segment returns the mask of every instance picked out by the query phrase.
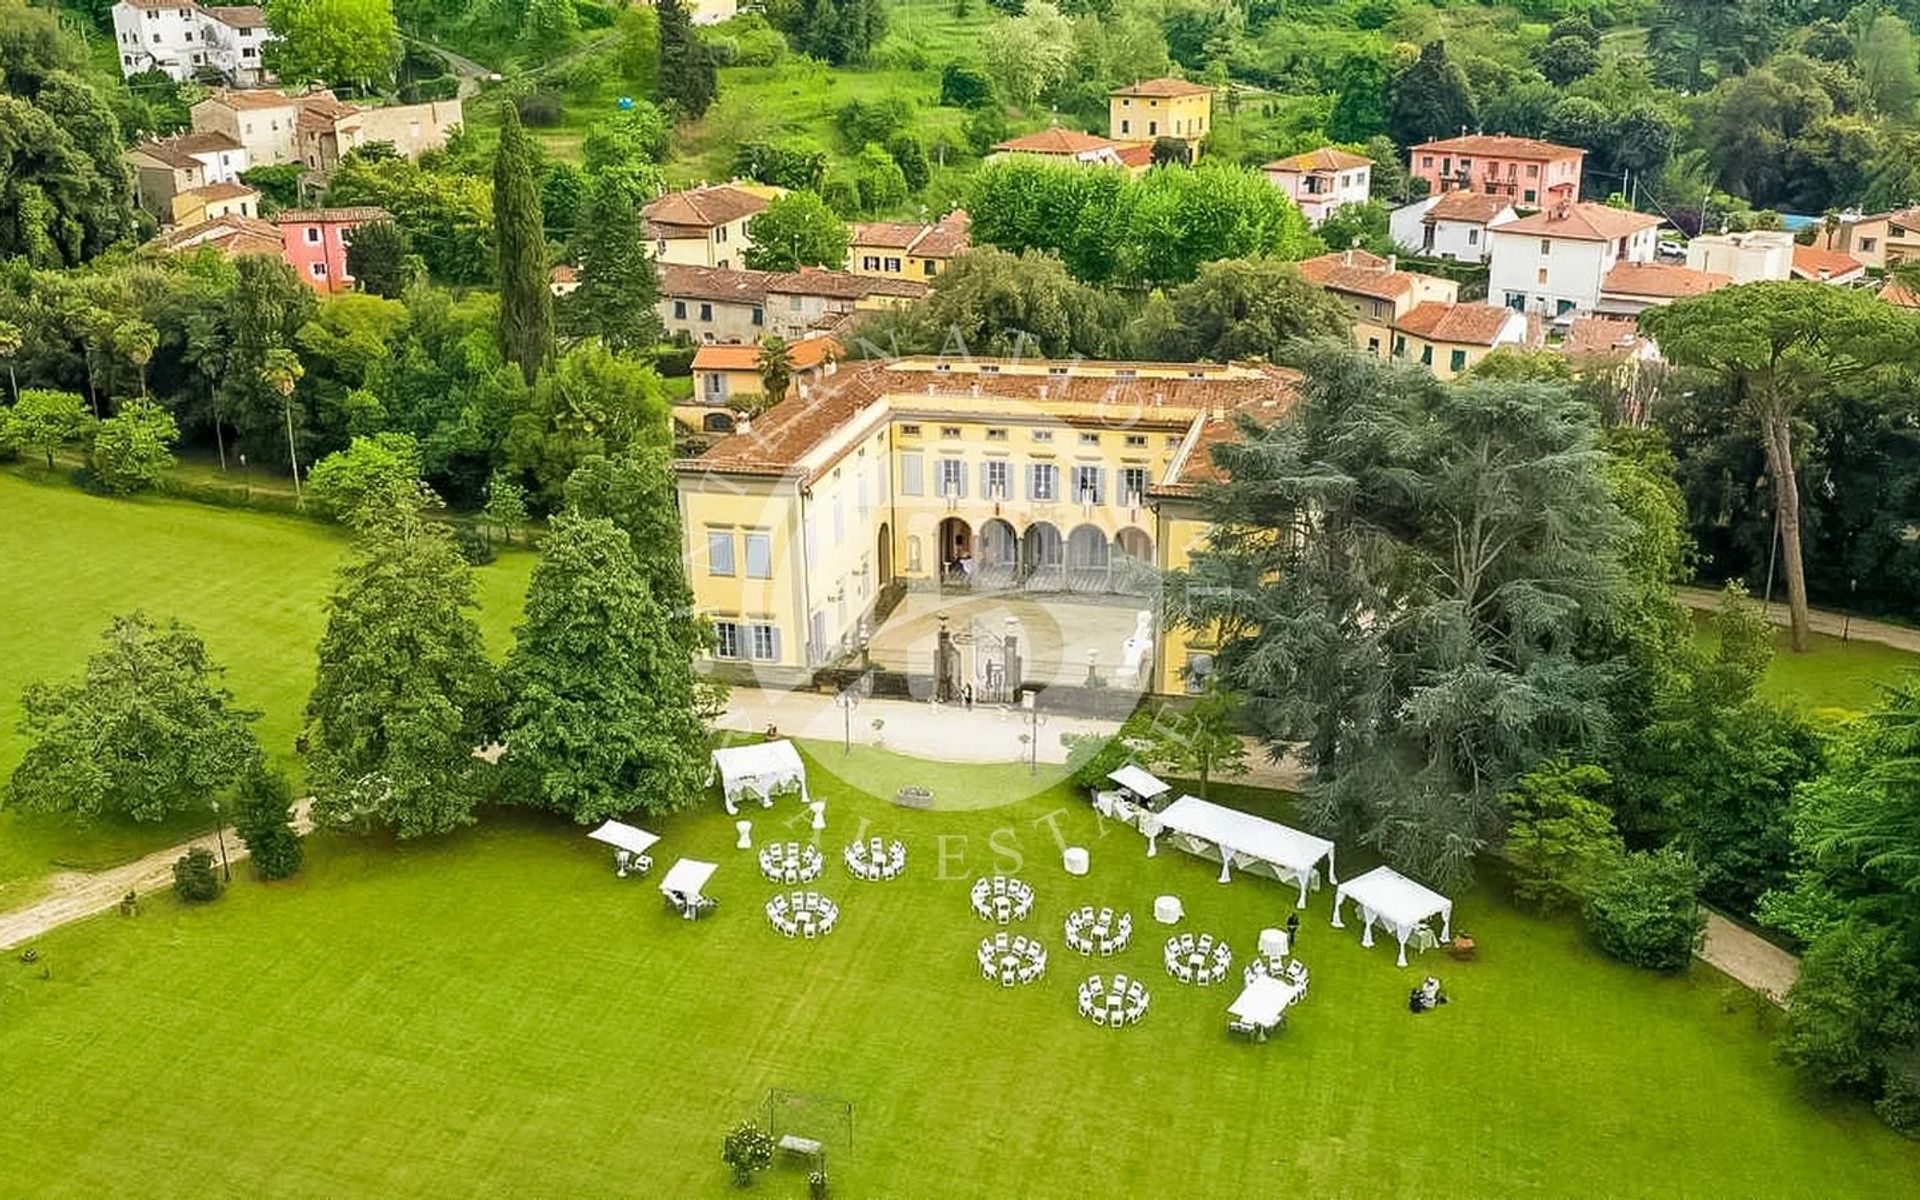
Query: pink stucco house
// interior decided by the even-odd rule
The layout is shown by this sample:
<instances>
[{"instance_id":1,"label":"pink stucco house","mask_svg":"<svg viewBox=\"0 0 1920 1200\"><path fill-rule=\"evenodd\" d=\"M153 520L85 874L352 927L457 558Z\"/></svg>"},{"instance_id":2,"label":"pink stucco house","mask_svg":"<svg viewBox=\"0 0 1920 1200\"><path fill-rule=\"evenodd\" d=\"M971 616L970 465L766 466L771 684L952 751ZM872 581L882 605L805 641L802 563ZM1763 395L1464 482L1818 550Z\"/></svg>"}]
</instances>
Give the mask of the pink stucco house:
<instances>
[{"instance_id":1,"label":"pink stucco house","mask_svg":"<svg viewBox=\"0 0 1920 1200\"><path fill-rule=\"evenodd\" d=\"M1409 174L1428 183L1431 195L1461 189L1502 197L1522 208L1541 208L1578 199L1585 151L1533 139L1500 135L1474 134L1428 142L1414 147L1410 153Z\"/></svg>"},{"instance_id":2,"label":"pink stucco house","mask_svg":"<svg viewBox=\"0 0 1920 1200\"><path fill-rule=\"evenodd\" d=\"M342 208L285 210L272 218L282 233L284 259L310 287L324 294L352 290L354 280L347 268L346 235L349 230L367 222L390 219L387 211L373 206Z\"/></svg>"}]
</instances>

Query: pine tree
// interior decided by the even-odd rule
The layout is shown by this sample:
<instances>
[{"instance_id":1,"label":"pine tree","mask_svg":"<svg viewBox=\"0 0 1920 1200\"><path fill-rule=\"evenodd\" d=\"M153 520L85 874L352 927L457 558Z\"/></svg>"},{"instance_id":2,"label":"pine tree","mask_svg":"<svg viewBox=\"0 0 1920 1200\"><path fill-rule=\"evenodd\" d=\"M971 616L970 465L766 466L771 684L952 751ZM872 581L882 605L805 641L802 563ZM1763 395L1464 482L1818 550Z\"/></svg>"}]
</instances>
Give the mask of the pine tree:
<instances>
[{"instance_id":1,"label":"pine tree","mask_svg":"<svg viewBox=\"0 0 1920 1200\"><path fill-rule=\"evenodd\" d=\"M717 75L711 51L695 32L682 0L661 0L657 7L658 18L659 90L661 99L675 108L684 119L699 119L716 99L718 90Z\"/></svg>"},{"instance_id":2,"label":"pine tree","mask_svg":"<svg viewBox=\"0 0 1920 1200\"><path fill-rule=\"evenodd\" d=\"M507 771L517 797L569 814L583 825L641 809L655 814L682 808L698 794L705 771L707 736L697 711L691 654L673 635L673 617L651 592L627 535L612 520L564 514L553 522L528 590L525 619L505 668Z\"/></svg>"},{"instance_id":3,"label":"pine tree","mask_svg":"<svg viewBox=\"0 0 1920 1200\"><path fill-rule=\"evenodd\" d=\"M646 245L640 213L641 199L630 175L610 171L593 179L579 239L580 279L578 288L559 303L563 327L571 337L598 337L611 351L630 352L654 345L664 333L657 311L658 276Z\"/></svg>"},{"instance_id":4,"label":"pine tree","mask_svg":"<svg viewBox=\"0 0 1920 1200\"><path fill-rule=\"evenodd\" d=\"M553 354L554 327L546 264L546 243L538 189L534 181L534 149L513 106L506 104L494 172L494 201L500 294L499 331L504 356L519 365L529 385Z\"/></svg>"},{"instance_id":5,"label":"pine tree","mask_svg":"<svg viewBox=\"0 0 1920 1200\"><path fill-rule=\"evenodd\" d=\"M1437 40L1424 45L1417 61L1398 78L1388 119L1389 134L1402 146L1408 147L1434 139L1455 136L1476 125L1476 109L1467 79L1461 68L1447 57L1444 42Z\"/></svg>"}]
</instances>

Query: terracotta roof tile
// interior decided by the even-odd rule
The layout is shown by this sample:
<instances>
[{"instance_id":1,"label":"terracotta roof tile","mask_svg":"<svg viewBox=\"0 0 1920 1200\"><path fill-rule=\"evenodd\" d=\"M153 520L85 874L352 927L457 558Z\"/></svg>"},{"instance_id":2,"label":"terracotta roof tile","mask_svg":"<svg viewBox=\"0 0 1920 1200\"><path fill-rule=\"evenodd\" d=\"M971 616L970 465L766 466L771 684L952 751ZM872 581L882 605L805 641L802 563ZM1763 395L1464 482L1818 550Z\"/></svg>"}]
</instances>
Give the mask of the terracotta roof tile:
<instances>
[{"instance_id":1,"label":"terracotta roof tile","mask_svg":"<svg viewBox=\"0 0 1920 1200\"><path fill-rule=\"evenodd\" d=\"M1314 150L1268 162L1261 169L1268 172L1336 172L1361 167L1371 167L1372 159L1331 147L1323 147Z\"/></svg>"},{"instance_id":2,"label":"terracotta roof tile","mask_svg":"<svg viewBox=\"0 0 1920 1200\"><path fill-rule=\"evenodd\" d=\"M1728 275L1691 269L1680 265L1656 263L1620 262L1610 269L1602 282L1602 293L1640 297L1682 298L1704 294L1731 285L1734 280Z\"/></svg>"},{"instance_id":3,"label":"terracotta roof tile","mask_svg":"<svg viewBox=\"0 0 1920 1200\"><path fill-rule=\"evenodd\" d=\"M998 143L993 147L994 151L1045 155L1076 156L1106 150L1118 152L1122 144L1105 137L1055 126L1037 132L1008 139Z\"/></svg>"},{"instance_id":4,"label":"terracotta roof tile","mask_svg":"<svg viewBox=\"0 0 1920 1200\"><path fill-rule=\"evenodd\" d=\"M1899 226L1909 231L1920 230L1920 206L1916 206L1893 211L1885 215L1891 224Z\"/></svg>"},{"instance_id":5,"label":"terracotta roof tile","mask_svg":"<svg viewBox=\"0 0 1920 1200\"><path fill-rule=\"evenodd\" d=\"M1166 98L1206 94L1211 94L1213 89L1207 86L1171 77L1162 77L1139 82L1114 89L1109 95L1116 96L1133 96L1149 98Z\"/></svg>"},{"instance_id":6,"label":"terracotta roof tile","mask_svg":"<svg viewBox=\"0 0 1920 1200\"><path fill-rule=\"evenodd\" d=\"M1580 148L1562 146L1541 140L1503 135L1472 134L1424 143L1413 147L1413 153L1441 153L1506 158L1524 161L1547 161L1585 153Z\"/></svg>"},{"instance_id":7,"label":"terracotta roof tile","mask_svg":"<svg viewBox=\"0 0 1920 1200\"><path fill-rule=\"evenodd\" d=\"M792 396L753 420L749 429L723 439L698 458L676 464L681 471L805 477L804 457L883 398L896 397L896 411L942 411L942 405L976 405L1000 400L1062 414L1062 421L1147 426L1172 431L1189 427L1202 414L1290 404L1296 373L1267 365L1194 367L1206 373L1204 378L1170 376L1123 378L1112 373L1124 364L1088 363L1088 373L1053 374L1034 370L992 372L993 360L875 360L841 365L834 374L815 379L807 397ZM963 368L950 374L939 369L942 363ZM1044 366L1034 360L1023 360L1020 367Z\"/></svg>"},{"instance_id":8,"label":"terracotta roof tile","mask_svg":"<svg viewBox=\"0 0 1920 1200\"><path fill-rule=\"evenodd\" d=\"M725 371L758 370L761 347L757 344L712 344L700 346L692 361L692 369ZM837 359L844 355L844 348L832 337L807 337L789 343L793 370L808 370L818 366L830 358Z\"/></svg>"},{"instance_id":9,"label":"terracotta roof tile","mask_svg":"<svg viewBox=\"0 0 1920 1200\"><path fill-rule=\"evenodd\" d=\"M150 244L167 251L176 252L204 244L218 245L228 254L249 253L281 254L285 245L279 229L269 222L253 217L233 214L172 229Z\"/></svg>"},{"instance_id":10,"label":"terracotta roof tile","mask_svg":"<svg viewBox=\"0 0 1920 1200\"><path fill-rule=\"evenodd\" d=\"M1827 250L1812 246L1795 245L1793 253L1791 274L1804 279L1830 281L1847 279L1864 271L1864 263L1843 252Z\"/></svg>"},{"instance_id":11,"label":"terracotta roof tile","mask_svg":"<svg viewBox=\"0 0 1920 1200\"><path fill-rule=\"evenodd\" d=\"M1920 292L1908 287L1896 278L1888 278L1878 292L1879 299L1903 308L1920 309Z\"/></svg>"},{"instance_id":12,"label":"terracotta roof tile","mask_svg":"<svg viewBox=\"0 0 1920 1200\"><path fill-rule=\"evenodd\" d=\"M1553 237L1591 241L1613 241L1659 225L1662 218L1589 202L1572 203L1561 209L1549 209L1497 226L1498 233Z\"/></svg>"},{"instance_id":13,"label":"terracotta roof tile","mask_svg":"<svg viewBox=\"0 0 1920 1200\"><path fill-rule=\"evenodd\" d=\"M770 272L704 267L662 262L659 266L660 294L668 299L681 298L733 303L760 304L764 302Z\"/></svg>"},{"instance_id":14,"label":"terracotta roof tile","mask_svg":"<svg viewBox=\"0 0 1920 1200\"><path fill-rule=\"evenodd\" d=\"M708 230L763 211L769 203L766 199L742 188L728 184L665 194L647 205L641 213L648 223L650 236L671 236L670 230Z\"/></svg>"},{"instance_id":15,"label":"terracotta roof tile","mask_svg":"<svg viewBox=\"0 0 1920 1200\"><path fill-rule=\"evenodd\" d=\"M1476 192L1464 188L1442 194L1425 214L1424 221L1457 221L1485 225L1512 207L1512 201L1505 197Z\"/></svg>"},{"instance_id":16,"label":"terracotta roof tile","mask_svg":"<svg viewBox=\"0 0 1920 1200\"><path fill-rule=\"evenodd\" d=\"M1393 328L1432 341L1468 345L1494 346L1518 314L1507 308L1482 304L1451 304L1429 301L1417 305L1395 321Z\"/></svg>"},{"instance_id":17,"label":"terracotta roof tile","mask_svg":"<svg viewBox=\"0 0 1920 1200\"><path fill-rule=\"evenodd\" d=\"M877 295L916 299L925 296L929 287L920 281L860 275L851 272L805 267L796 272L768 274L765 284L765 293L789 295L817 295L832 299L855 300Z\"/></svg>"},{"instance_id":18,"label":"terracotta roof tile","mask_svg":"<svg viewBox=\"0 0 1920 1200\"><path fill-rule=\"evenodd\" d=\"M1363 251L1337 252L1302 261L1297 265L1303 277L1322 288L1383 299L1398 299L1413 289L1417 280L1413 273L1387 269L1387 260Z\"/></svg>"},{"instance_id":19,"label":"terracotta roof tile","mask_svg":"<svg viewBox=\"0 0 1920 1200\"><path fill-rule=\"evenodd\" d=\"M1568 357L1635 353L1650 343L1639 333L1635 320L1601 316L1581 316L1573 320L1560 347L1561 352Z\"/></svg>"},{"instance_id":20,"label":"terracotta roof tile","mask_svg":"<svg viewBox=\"0 0 1920 1200\"><path fill-rule=\"evenodd\" d=\"M295 98L277 89L244 89L218 91L209 99L236 110L258 110L293 106L296 102Z\"/></svg>"},{"instance_id":21,"label":"terracotta roof tile","mask_svg":"<svg viewBox=\"0 0 1920 1200\"><path fill-rule=\"evenodd\" d=\"M234 182L221 182L185 190L176 194L180 196L190 196L205 202L214 202L252 196L257 198L258 194L253 188Z\"/></svg>"}]
</instances>

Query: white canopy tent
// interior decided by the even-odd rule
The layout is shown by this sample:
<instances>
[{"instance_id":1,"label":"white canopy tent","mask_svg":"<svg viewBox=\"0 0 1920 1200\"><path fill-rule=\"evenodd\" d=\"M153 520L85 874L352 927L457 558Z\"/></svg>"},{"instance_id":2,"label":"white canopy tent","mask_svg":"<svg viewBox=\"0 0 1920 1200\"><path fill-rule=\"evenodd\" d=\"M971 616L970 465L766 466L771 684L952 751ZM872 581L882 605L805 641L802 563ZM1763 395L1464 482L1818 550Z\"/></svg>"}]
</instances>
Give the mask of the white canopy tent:
<instances>
[{"instance_id":1,"label":"white canopy tent","mask_svg":"<svg viewBox=\"0 0 1920 1200\"><path fill-rule=\"evenodd\" d=\"M1176 847L1207 858L1218 857L1222 865L1221 882L1229 882L1231 867L1296 884L1299 892L1297 907L1305 908L1312 879L1324 858L1328 881L1337 884L1334 860L1335 843L1258 816L1184 794L1153 819L1159 828L1143 823L1143 833L1153 828L1152 838L1164 828Z\"/></svg>"},{"instance_id":2,"label":"white canopy tent","mask_svg":"<svg viewBox=\"0 0 1920 1200\"><path fill-rule=\"evenodd\" d=\"M716 863L682 858L677 860L662 879L658 887L665 894L676 894L691 899L700 899L705 884L718 869Z\"/></svg>"},{"instance_id":3,"label":"white canopy tent","mask_svg":"<svg viewBox=\"0 0 1920 1200\"><path fill-rule=\"evenodd\" d=\"M1137 802L1148 803L1170 791L1170 786L1142 768L1132 763L1128 763L1109 774L1107 778L1131 795Z\"/></svg>"},{"instance_id":4,"label":"white canopy tent","mask_svg":"<svg viewBox=\"0 0 1920 1200\"><path fill-rule=\"evenodd\" d=\"M588 834L589 838L641 856L660 840L659 836L645 830L614 820L609 820Z\"/></svg>"},{"instance_id":5,"label":"white canopy tent","mask_svg":"<svg viewBox=\"0 0 1920 1200\"><path fill-rule=\"evenodd\" d=\"M796 789L803 804L809 801L804 765L791 740L782 740L716 749L712 754L708 785L717 778L721 782L726 809L729 815L738 815L738 801L757 798L764 807L771 807L775 792Z\"/></svg>"},{"instance_id":6,"label":"white canopy tent","mask_svg":"<svg viewBox=\"0 0 1920 1200\"><path fill-rule=\"evenodd\" d=\"M1299 996L1299 989L1283 980L1260 974L1248 984L1227 1010L1231 1015L1260 1029L1270 1029L1278 1024L1285 1012Z\"/></svg>"},{"instance_id":7,"label":"white canopy tent","mask_svg":"<svg viewBox=\"0 0 1920 1200\"><path fill-rule=\"evenodd\" d=\"M1341 916L1342 905L1349 897L1358 904L1364 921L1362 946L1373 946L1372 930L1376 920L1396 936L1399 950L1397 965L1406 967L1406 943L1416 927L1436 914L1444 921L1439 941L1449 942L1452 901L1388 867L1381 866L1339 886L1335 895L1332 924L1338 928L1344 928Z\"/></svg>"}]
</instances>

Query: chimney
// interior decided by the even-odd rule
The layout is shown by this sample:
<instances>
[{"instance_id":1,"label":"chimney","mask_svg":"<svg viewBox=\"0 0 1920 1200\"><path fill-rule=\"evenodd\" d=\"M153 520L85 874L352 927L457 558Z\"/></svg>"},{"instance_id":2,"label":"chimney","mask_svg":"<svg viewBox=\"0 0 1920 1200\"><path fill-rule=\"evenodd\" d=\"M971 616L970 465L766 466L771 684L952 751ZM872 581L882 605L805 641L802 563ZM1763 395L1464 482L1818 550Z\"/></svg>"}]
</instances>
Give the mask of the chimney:
<instances>
[{"instance_id":1,"label":"chimney","mask_svg":"<svg viewBox=\"0 0 1920 1200\"><path fill-rule=\"evenodd\" d=\"M930 396L935 394L936 390L936 385L930 381L926 386L926 394Z\"/></svg>"},{"instance_id":2,"label":"chimney","mask_svg":"<svg viewBox=\"0 0 1920 1200\"><path fill-rule=\"evenodd\" d=\"M1386 271L1391 273L1397 270L1397 254L1389 254L1386 259Z\"/></svg>"},{"instance_id":3,"label":"chimney","mask_svg":"<svg viewBox=\"0 0 1920 1200\"><path fill-rule=\"evenodd\" d=\"M798 383L798 394L800 399L805 400L809 398L810 394L810 386L805 382Z\"/></svg>"},{"instance_id":4,"label":"chimney","mask_svg":"<svg viewBox=\"0 0 1920 1200\"><path fill-rule=\"evenodd\" d=\"M1164 393L1160 391L1155 391L1152 395L1152 405L1158 407L1164 405Z\"/></svg>"},{"instance_id":5,"label":"chimney","mask_svg":"<svg viewBox=\"0 0 1920 1200\"><path fill-rule=\"evenodd\" d=\"M1348 248L1342 252L1342 264L1346 266L1352 266L1354 263L1354 254L1352 249Z\"/></svg>"},{"instance_id":6,"label":"chimney","mask_svg":"<svg viewBox=\"0 0 1920 1200\"><path fill-rule=\"evenodd\" d=\"M1049 387L1047 383L1043 382L1038 385L1038 398L1042 400L1047 399Z\"/></svg>"},{"instance_id":7,"label":"chimney","mask_svg":"<svg viewBox=\"0 0 1920 1200\"><path fill-rule=\"evenodd\" d=\"M751 422L749 417L743 414L736 419L735 432L739 434L746 434L751 432Z\"/></svg>"}]
</instances>

